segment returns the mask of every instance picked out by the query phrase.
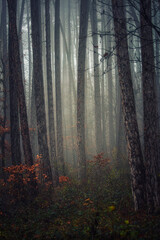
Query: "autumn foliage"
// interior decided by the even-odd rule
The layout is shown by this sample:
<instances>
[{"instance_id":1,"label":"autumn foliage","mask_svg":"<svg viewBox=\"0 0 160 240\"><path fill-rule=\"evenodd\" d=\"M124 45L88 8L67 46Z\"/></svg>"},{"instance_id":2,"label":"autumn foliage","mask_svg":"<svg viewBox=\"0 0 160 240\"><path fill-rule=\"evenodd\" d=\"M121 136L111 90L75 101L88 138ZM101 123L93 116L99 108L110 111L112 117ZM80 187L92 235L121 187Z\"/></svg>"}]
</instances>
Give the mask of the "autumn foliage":
<instances>
[{"instance_id":1,"label":"autumn foliage","mask_svg":"<svg viewBox=\"0 0 160 240\"><path fill-rule=\"evenodd\" d=\"M59 185L53 189L45 174L43 174L43 168L41 164L41 156L37 155L37 161L34 165L30 166L23 165L11 166L4 169L6 178L0 181L0 188L3 204L0 213L0 219L3 224L0 224L2 236L7 240L18 239L18 240L25 239L68 239L87 240L92 238L97 240L104 239L132 240L141 239L159 239L157 231L160 227L159 220L159 216L155 217L147 216L145 212L139 213L134 213L129 177L120 173L103 153L100 153L91 160L87 161L88 177L88 181L84 187L69 171L67 176L59 176Z\"/></svg>"},{"instance_id":2,"label":"autumn foliage","mask_svg":"<svg viewBox=\"0 0 160 240\"><path fill-rule=\"evenodd\" d=\"M60 176L59 179L59 183L69 183L70 182L69 177L65 176Z\"/></svg>"},{"instance_id":3,"label":"autumn foliage","mask_svg":"<svg viewBox=\"0 0 160 240\"><path fill-rule=\"evenodd\" d=\"M3 207L7 208L10 207L14 204L26 203L27 205L31 200L32 202L38 193L40 187L45 189L47 190L51 187L52 183L50 183L47 179L47 175L43 173L41 164L40 157L39 157L34 165L30 166L23 164L13 166L5 167L4 170L5 177L4 180L1 180L0 185L0 190L3 196L3 202L5 206Z\"/></svg>"}]
</instances>

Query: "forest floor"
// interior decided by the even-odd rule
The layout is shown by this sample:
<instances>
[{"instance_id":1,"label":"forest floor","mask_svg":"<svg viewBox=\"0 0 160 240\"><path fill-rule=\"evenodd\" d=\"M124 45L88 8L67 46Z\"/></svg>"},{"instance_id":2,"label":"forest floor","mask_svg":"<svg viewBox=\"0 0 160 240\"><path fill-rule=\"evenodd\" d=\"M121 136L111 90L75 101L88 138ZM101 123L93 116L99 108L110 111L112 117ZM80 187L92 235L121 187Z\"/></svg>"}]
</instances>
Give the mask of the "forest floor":
<instances>
[{"instance_id":1,"label":"forest floor","mask_svg":"<svg viewBox=\"0 0 160 240\"><path fill-rule=\"evenodd\" d=\"M130 187L130 182L128 170L117 170L106 160L102 159L98 160L96 159L88 163L88 180L85 185L81 185L76 179L73 172L68 174L68 177L64 176L59 176L60 184L53 190L46 185L42 186L38 194L34 198L31 192L32 189L28 190L27 183L30 181L28 177L28 182L17 183L15 176L16 173L15 168L7 179L6 184L2 181L0 185L0 189L2 194L2 209L0 213L0 240L18 240L55 239L70 240L68 239L83 240L87 239L100 240L110 239L117 240L123 239L136 240L143 240L147 239L156 240L160 240L160 215L149 215L144 212L135 212L133 208L133 202Z\"/></svg>"}]
</instances>

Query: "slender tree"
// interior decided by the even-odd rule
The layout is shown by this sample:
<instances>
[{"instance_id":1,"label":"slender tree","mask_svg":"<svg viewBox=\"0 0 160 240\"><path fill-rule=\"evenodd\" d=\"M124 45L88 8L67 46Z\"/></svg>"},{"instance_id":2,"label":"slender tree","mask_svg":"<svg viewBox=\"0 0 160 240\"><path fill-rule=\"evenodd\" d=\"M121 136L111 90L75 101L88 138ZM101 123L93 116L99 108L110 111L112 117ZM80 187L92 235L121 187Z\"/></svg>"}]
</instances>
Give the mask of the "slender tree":
<instances>
[{"instance_id":1,"label":"slender tree","mask_svg":"<svg viewBox=\"0 0 160 240\"><path fill-rule=\"evenodd\" d=\"M53 165L55 183L58 183L58 173L56 155L56 149L55 130L54 112L53 99L53 92L52 79L51 60L51 48L50 29L50 13L49 8L50 4L50 0L46 0L45 3L45 10L46 28L46 60L47 76L47 80L48 98L48 108L49 130L49 141L50 147L51 161Z\"/></svg>"},{"instance_id":2,"label":"slender tree","mask_svg":"<svg viewBox=\"0 0 160 240\"><path fill-rule=\"evenodd\" d=\"M13 165L20 164L21 162L20 142L19 124L18 105L18 96L16 83L16 79L15 75L16 73L15 69L14 50L14 46L12 40L13 36L12 35L12 28L16 28L15 27L14 21L12 24L12 17L13 19L15 18L16 20L16 0L10 1L11 0L8 1L9 19L9 29L9 82L10 102L10 118L11 146L12 161ZM14 24L13 26L11 25Z\"/></svg>"},{"instance_id":3,"label":"slender tree","mask_svg":"<svg viewBox=\"0 0 160 240\"><path fill-rule=\"evenodd\" d=\"M102 137L101 120L101 106L100 83L100 78L99 80L100 75L99 70L99 64L98 45L98 31L97 24L98 26L97 17L97 4L96 0L94 0L92 1L91 14L91 24L92 28L93 46L93 50L94 68L94 92L95 110L95 130L96 142L97 154L101 152L102 150Z\"/></svg>"},{"instance_id":4,"label":"slender tree","mask_svg":"<svg viewBox=\"0 0 160 240\"><path fill-rule=\"evenodd\" d=\"M55 3L55 73L56 91L56 112L57 130L57 159L59 163L61 166L62 174L65 175L64 159L63 146L63 142L62 117L61 95L61 77L60 70L61 72L60 61L60 0L56 0Z\"/></svg>"},{"instance_id":5,"label":"slender tree","mask_svg":"<svg viewBox=\"0 0 160 240\"><path fill-rule=\"evenodd\" d=\"M2 29L2 33L1 31L2 37L1 35L3 49L2 52L2 63L3 70L2 68L3 74L3 88L4 94L3 92L4 99L3 118L2 127L5 129L7 125L7 118L9 121L9 116L8 112L9 106L9 99L8 92L9 85L7 73L8 71L8 67L7 48L7 4L6 0L3 0L2 3L1 23ZM5 155L6 151L5 150L5 146L6 132L4 132L1 139L2 155L2 167L6 166L5 165Z\"/></svg>"},{"instance_id":6,"label":"slender tree","mask_svg":"<svg viewBox=\"0 0 160 240\"><path fill-rule=\"evenodd\" d=\"M30 25L30 14L29 7L29 3L28 1L26 2L27 8L27 24L28 40L28 70L29 86L29 97L28 101L29 100L28 107L29 123L30 126L31 107L31 88L32 80L31 82L32 74L32 70L31 55L31 39L30 34L31 36Z\"/></svg>"},{"instance_id":7,"label":"slender tree","mask_svg":"<svg viewBox=\"0 0 160 240\"><path fill-rule=\"evenodd\" d=\"M87 180L86 179L86 162L85 143L85 125L84 127L85 121L85 104L84 106L85 100L85 69L86 49L88 22L88 18L89 12L90 0L81 0L80 13L80 27L79 38L78 59L78 72L77 93L77 140L78 156L78 160L80 172L80 178L82 182Z\"/></svg>"},{"instance_id":8,"label":"slender tree","mask_svg":"<svg viewBox=\"0 0 160 240\"><path fill-rule=\"evenodd\" d=\"M140 6L141 35L141 43L142 65L142 73L143 95L144 121L144 153L146 173L147 199L148 208L149 212L155 211L159 206L158 185L157 177L158 175L158 140L157 136L158 132L158 118L156 93L155 74L154 53L153 44L152 27L150 23L151 21L151 0L147 0L145 1L141 1Z\"/></svg>"},{"instance_id":9,"label":"slender tree","mask_svg":"<svg viewBox=\"0 0 160 240\"><path fill-rule=\"evenodd\" d=\"M19 6L18 10L20 8L20 13L16 15L19 15L18 18L19 21L18 22L17 30L19 41L20 56L21 62L21 67L22 71L23 83L25 79L24 63L23 45L22 40L22 34L23 36L22 28L23 20L24 12L25 4L25 0L22 0L21 4L21 8ZM20 3L19 1L16 3ZM24 89L25 91L25 88Z\"/></svg>"},{"instance_id":10,"label":"slender tree","mask_svg":"<svg viewBox=\"0 0 160 240\"><path fill-rule=\"evenodd\" d=\"M74 91L72 91L72 85L74 85L74 82L72 74L72 69L69 68L68 74L69 80L69 100L70 110L69 108L70 121L69 121L71 125L71 136L72 152L74 166L76 166L76 159L74 145L74 136L73 125L74 123L73 118L74 120L73 113L73 105L72 92L74 96ZM71 56L72 52L71 46L72 46L71 29L71 12L70 7L71 9L71 4L70 0L68 0L68 54L69 52L68 61L68 65L72 66Z\"/></svg>"},{"instance_id":11,"label":"slender tree","mask_svg":"<svg viewBox=\"0 0 160 240\"><path fill-rule=\"evenodd\" d=\"M10 24L9 25L9 66L10 72L9 70L10 76L10 83L12 80L12 85L11 85L15 90L15 91L18 96L19 109L20 113L21 131L23 143L23 147L25 160L26 164L31 165L33 164L33 160L31 147L29 135L28 123L26 106L22 76L22 74L20 57L19 48L19 44L17 31L16 20L16 11L17 1L15 0L14 1L8 0L9 20ZM17 128L18 126L18 119L15 119L16 124L17 122ZM12 138L14 138L14 131L11 133L13 134ZM10 88L10 95L12 91L12 88ZM18 111L17 114L16 118L18 118ZM12 112L15 109L11 109ZM18 104L16 107L17 107L18 110ZM14 122L10 123L12 124L13 123L14 125ZM20 149L17 150L20 151Z\"/></svg>"},{"instance_id":12,"label":"slender tree","mask_svg":"<svg viewBox=\"0 0 160 240\"><path fill-rule=\"evenodd\" d=\"M108 59L107 65L108 65L107 73L108 89L108 118L109 126L108 124L109 130L108 128L109 136L109 149L110 155L111 155L113 147L114 147L114 133L115 135L114 128L114 123L113 118L114 120L113 113L113 85L112 68L112 57L111 55ZM112 49L112 38L111 34L112 22L110 18L108 16L107 19L107 25L110 35L109 33L106 39L105 48L109 53L111 53Z\"/></svg>"},{"instance_id":13,"label":"slender tree","mask_svg":"<svg viewBox=\"0 0 160 240\"><path fill-rule=\"evenodd\" d=\"M101 100L102 121L102 134L103 138L102 136L103 142L102 140L103 148L103 152L107 153L106 136L106 124L105 103L105 63L106 62L102 61L102 75L101 92L101 96L102 100ZM104 32L105 28L105 16L106 15L102 14L101 15L101 31ZM105 44L105 40L104 36L101 37L102 43L102 55L104 54ZM104 5L105 4L101 3L101 10L103 14L104 8Z\"/></svg>"},{"instance_id":14,"label":"slender tree","mask_svg":"<svg viewBox=\"0 0 160 240\"><path fill-rule=\"evenodd\" d=\"M127 38L126 21L125 19L124 4L123 0L112 0L113 15L114 21L115 40L116 42L117 58L118 70L121 93L122 106L126 135L128 150L128 157L130 166L131 174L131 181L132 191L134 199L134 204L135 210L142 209L146 206L146 194L145 175L145 171L142 154L140 141L137 121L136 117L136 113L134 97L132 82L130 64L129 59Z\"/></svg>"},{"instance_id":15,"label":"slender tree","mask_svg":"<svg viewBox=\"0 0 160 240\"><path fill-rule=\"evenodd\" d=\"M36 110L37 124L38 136L39 152L42 156L42 159L44 167L44 171L47 175L49 180L52 180L52 175L50 163L49 153L47 139L46 119L45 112L44 91L43 81L42 62L40 34L40 0L32 0L30 1L31 9L31 21L32 35L33 57L33 74L34 82L33 80L34 86L35 102Z\"/></svg>"}]
</instances>

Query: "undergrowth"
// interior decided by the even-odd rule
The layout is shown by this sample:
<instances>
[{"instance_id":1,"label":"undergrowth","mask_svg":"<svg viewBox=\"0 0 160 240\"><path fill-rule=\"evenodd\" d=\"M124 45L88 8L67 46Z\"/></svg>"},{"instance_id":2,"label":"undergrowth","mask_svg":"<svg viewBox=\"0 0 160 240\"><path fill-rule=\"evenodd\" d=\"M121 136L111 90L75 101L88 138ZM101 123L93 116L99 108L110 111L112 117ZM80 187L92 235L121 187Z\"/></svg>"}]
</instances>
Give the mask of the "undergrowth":
<instances>
[{"instance_id":1,"label":"undergrowth","mask_svg":"<svg viewBox=\"0 0 160 240\"><path fill-rule=\"evenodd\" d=\"M160 215L153 216L148 215L144 212L134 212L130 184L129 173L127 169L117 170L108 159L104 159L103 154L100 154L91 161L87 162L88 175L88 180L85 185L81 185L79 181L73 177L71 172L66 176L59 176L59 185L53 190L51 184L46 181L40 182L36 169L40 166L35 164L32 168L24 165L10 167L5 169L6 175L6 179L0 183L1 199L0 224L0 239L5 240L25 240L48 239L58 239L67 240L72 239L83 240L88 239L103 240L107 239L120 240L120 239L131 240L160 239ZM45 174L40 177L46 179ZM33 174L36 170L36 175Z\"/></svg>"}]
</instances>

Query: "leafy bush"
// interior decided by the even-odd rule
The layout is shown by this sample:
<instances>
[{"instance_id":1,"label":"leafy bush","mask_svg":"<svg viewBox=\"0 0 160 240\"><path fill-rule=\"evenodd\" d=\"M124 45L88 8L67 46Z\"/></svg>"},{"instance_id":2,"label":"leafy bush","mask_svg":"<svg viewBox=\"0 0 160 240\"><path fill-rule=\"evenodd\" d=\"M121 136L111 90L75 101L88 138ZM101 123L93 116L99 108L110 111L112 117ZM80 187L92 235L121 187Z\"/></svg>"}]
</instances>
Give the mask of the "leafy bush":
<instances>
[{"instance_id":1,"label":"leafy bush","mask_svg":"<svg viewBox=\"0 0 160 240\"><path fill-rule=\"evenodd\" d=\"M5 196L6 203L3 202L3 208L0 212L1 228L0 232L2 239L10 240L15 239L19 240L50 239L75 239L79 240L84 239L93 239L97 240L106 239L124 240L151 239L158 240L160 237L159 231L160 227L160 216L149 216L144 212L134 213L130 184L129 173L123 174L114 167L109 160L104 158L103 154L98 154L93 160L88 162L88 184L82 186L72 175L59 177L59 184L56 188L52 189L50 185L47 181L41 181L41 176L38 175L40 166L36 165L29 167L23 165L11 167L5 170L7 174L6 181L1 181L0 186L2 191ZM35 195L31 196L32 184L32 180L37 181L40 191ZM30 204L23 204L24 199L28 203ZM45 174L43 179L46 180ZM35 171L37 174L33 175Z\"/></svg>"}]
</instances>

